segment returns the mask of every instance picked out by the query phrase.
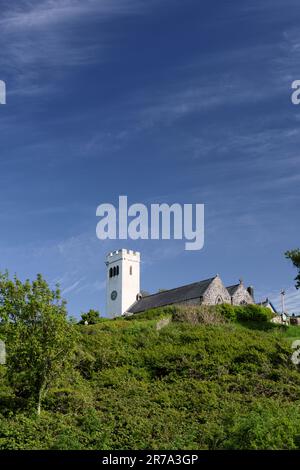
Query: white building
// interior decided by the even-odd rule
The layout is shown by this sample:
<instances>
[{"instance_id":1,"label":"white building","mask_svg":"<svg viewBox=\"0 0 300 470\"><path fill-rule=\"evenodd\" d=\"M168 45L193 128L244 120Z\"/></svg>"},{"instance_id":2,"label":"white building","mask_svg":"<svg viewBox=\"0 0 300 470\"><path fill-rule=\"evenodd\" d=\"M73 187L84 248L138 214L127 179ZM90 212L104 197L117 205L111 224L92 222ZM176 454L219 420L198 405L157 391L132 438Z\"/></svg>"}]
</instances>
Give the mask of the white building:
<instances>
[{"instance_id":1,"label":"white building","mask_svg":"<svg viewBox=\"0 0 300 470\"><path fill-rule=\"evenodd\" d=\"M140 253L125 249L122 249L109 253L106 258L107 274L107 303L106 314L110 317L140 313L154 308L177 304L210 305L225 303L235 305L254 304L254 293L252 287L245 287L241 279L238 284L226 287L218 275L211 278L151 295L140 295Z\"/></svg>"},{"instance_id":2,"label":"white building","mask_svg":"<svg viewBox=\"0 0 300 470\"><path fill-rule=\"evenodd\" d=\"M121 249L116 251L109 253L106 258L107 273L106 314L110 317L119 316L127 312L130 306L134 304L138 298L140 291L140 253L134 251L123 249Z\"/></svg>"}]
</instances>

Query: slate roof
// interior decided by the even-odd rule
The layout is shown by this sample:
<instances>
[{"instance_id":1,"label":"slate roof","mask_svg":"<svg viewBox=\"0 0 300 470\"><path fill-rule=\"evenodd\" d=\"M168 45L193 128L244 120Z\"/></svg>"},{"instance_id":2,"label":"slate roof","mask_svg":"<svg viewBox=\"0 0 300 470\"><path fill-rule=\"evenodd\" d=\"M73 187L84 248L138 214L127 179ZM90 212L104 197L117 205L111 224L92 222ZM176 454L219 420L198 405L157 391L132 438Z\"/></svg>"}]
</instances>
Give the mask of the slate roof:
<instances>
[{"instance_id":1,"label":"slate roof","mask_svg":"<svg viewBox=\"0 0 300 470\"><path fill-rule=\"evenodd\" d=\"M237 285L234 285L226 287L227 291L228 291L230 296L232 297L237 290L239 288L240 284L235 284Z\"/></svg>"},{"instance_id":2,"label":"slate roof","mask_svg":"<svg viewBox=\"0 0 300 470\"><path fill-rule=\"evenodd\" d=\"M201 281L191 284L172 289L143 297L132 305L128 310L128 312L133 313L139 313L151 309L168 305L179 303L185 301L199 298L204 295L205 292L215 277L209 279Z\"/></svg>"}]
</instances>

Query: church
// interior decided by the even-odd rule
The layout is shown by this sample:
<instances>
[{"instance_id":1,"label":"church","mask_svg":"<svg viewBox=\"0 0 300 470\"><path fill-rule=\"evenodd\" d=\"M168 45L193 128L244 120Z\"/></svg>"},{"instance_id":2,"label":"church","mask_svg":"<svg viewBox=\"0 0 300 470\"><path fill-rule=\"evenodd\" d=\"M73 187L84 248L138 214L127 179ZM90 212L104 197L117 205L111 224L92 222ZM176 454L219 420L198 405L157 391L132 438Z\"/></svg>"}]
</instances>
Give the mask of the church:
<instances>
[{"instance_id":1,"label":"church","mask_svg":"<svg viewBox=\"0 0 300 470\"><path fill-rule=\"evenodd\" d=\"M112 317L141 313L150 309L177 304L202 305L212 305L226 303L234 305L238 305L255 304L253 287L245 287L241 279L237 284L226 287L218 274L214 277L172 289L149 295L142 295L140 291L140 253L131 250L121 249L109 253L106 258L107 276L107 292L106 296L107 316Z\"/></svg>"}]
</instances>

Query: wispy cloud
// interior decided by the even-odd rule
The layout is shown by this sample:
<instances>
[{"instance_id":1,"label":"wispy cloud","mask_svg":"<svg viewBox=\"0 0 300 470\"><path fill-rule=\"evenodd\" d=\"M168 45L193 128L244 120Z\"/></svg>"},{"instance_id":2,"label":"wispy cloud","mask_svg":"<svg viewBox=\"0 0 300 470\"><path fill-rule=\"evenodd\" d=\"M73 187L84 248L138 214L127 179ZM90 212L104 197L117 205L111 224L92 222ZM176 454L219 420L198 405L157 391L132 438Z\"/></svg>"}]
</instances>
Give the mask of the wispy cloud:
<instances>
[{"instance_id":1,"label":"wispy cloud","mask_svg":"<svg viewBox=\"0 0 300 470\"><path fill-rule=\"evenodd\" d=\"M14 86L9 86L9 91L20 94L35 94L45 92L45 87L40 83L47 82L47 74L51 69L51 76L61 76L66 67L70 67L103 61L111 44L111 36L103 30L93 37L85 32L87 23L90 29L96 20L99 32L99 23L104 24L123 16L143 13L155 4L158 0L151 0L147 2L143 0L41 0L20 0L17 5L7 1L6 7L2 7L0 26L0 39L2 50L0 61L1 68L11 75ZM45 79L41 80L44 75Z\"/></svg>"},{"instance_id":2,"label":"wispy cloud","mask_svg":"<svg viewBox=\"0 0 300 470\"><path fill-rule=\"evenodd\" d=\"M295 313L293 312L300 313L300 291L297 291L293 288L292 288L288 290L286 294L286 306L289 313Z\"/></svg>"},{"instance_id":3,"label":"wispy cloud","mask_svg":"<svg viewBox=\"0 0 300 470\"><path fill-rule=\"evenodd\" d=\"M81 283L84 278L82 278L77 281L76 281L70 285L66 287L62 290L62 294L64 297L64 295L76 290Z\"/></svg>"},{"instance_id":4,"label":"wispy cloud","mask_svg":"<svg viewBox=\"0 0 300 470\"><path fill-rule=\"evenodd\" d=\"M296 290L294 286L289 286L285 291L285 309L289 314L296 313L300 313L300 290ZM257 294L258 301L263 301L267 296L269 299L280 313L282 308L281 299L281 289L276 290L278 291L271 290L267 292L261 293L260 290Z\"/></svg>"},{"instance_id":5,"label":"wispy cloud","mask_svg":"<svg viewBox=\"0 0 300 470\"><path fill-rule=\"evenodd\" d=\"M78 19L82 20L85 15L96 15L101 19L105 20L114 16L138 13L145 9L146 5L145 1L131 0L85 0L84 2L81 0L36 0L34 1L24 1L18 2L18 6L11 6L8 10L4 12L0 25L6 30L10 31L31 29L34 28L38 29L61 24Z\"/></svg>"},{"instance_id":6,"label":"wispy cloud","mask_svg":"<svg viewBox=\"0 0 300 470\"><path fill-rule=\"evenodd\" d=\"M225 74L216 83L213 76L206 75L205 79L201 79L201 75L198 66L189 72L195 79L180 80L173 87L169 84L151 93L151 100L145 96L144 103L141 99L140 105L142 104L140 111L139 120L141 127L151 127L159 124L168 125L172 124L176 121L194 114L198 116L209 111L217 112L218 109L226 107L234 108L242 105L263 102L278 94L278 89L267 84L259 83L254 83L245 77L234 78ZM138 96L134 98L130 100L136 103Z\"/></svg>"}]
</instances>

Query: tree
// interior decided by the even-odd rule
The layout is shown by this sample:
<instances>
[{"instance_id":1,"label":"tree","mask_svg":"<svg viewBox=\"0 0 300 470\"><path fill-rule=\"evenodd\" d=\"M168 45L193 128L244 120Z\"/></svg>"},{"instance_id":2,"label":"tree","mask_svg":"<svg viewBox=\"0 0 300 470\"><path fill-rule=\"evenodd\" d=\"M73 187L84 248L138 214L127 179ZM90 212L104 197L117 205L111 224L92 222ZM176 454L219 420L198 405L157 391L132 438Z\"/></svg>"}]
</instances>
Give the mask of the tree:
<instances>
[{"instance_id":1,"label":"tree","mask_svg":"<svg viewBox=\"0 0 300 470\"><path fill-rule=\"evenodd\" d=\"M68 322L65 302L61 298L59 287L57 285L55 290L51 290L46 281L40 275L31 283L28 279L23 283L15 276L11 281L7 273L0 275L0 319L5 325L7 340L7 371L8 379L16 395L26 399L35 406L39 416L43 400L52 383L58 378L63 370L70 365L74 350L76 337L76 328Z\"/></svg>"},{"instance_id":2,"label":"tree","mask_svg":"<svg viewBox=\"0 0 300 470\"><path fill-rule=\"evenodd\" d=\"M101 320L99 311L92 309L90 309L87 313L83 313L81 316L81 321L78 323L83 324L85 324L86 321L89 324L96 324L100 322Z\"/></svg>"},{"instance_id":3,"label":"tree","mask_svg":"<svg viewBox=\"0 0 300 470\"><path fill-rule=\"evenodd\" d=\"M296 267L298 271L298 273L295 279L296 283L296 289L300 289L300 249L293 249L295 250L287 251L285 254L286 258L291 260L295 268Z\"/></svg>"}]
</instances>

